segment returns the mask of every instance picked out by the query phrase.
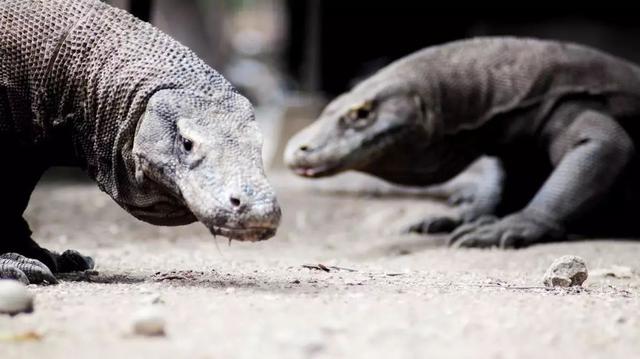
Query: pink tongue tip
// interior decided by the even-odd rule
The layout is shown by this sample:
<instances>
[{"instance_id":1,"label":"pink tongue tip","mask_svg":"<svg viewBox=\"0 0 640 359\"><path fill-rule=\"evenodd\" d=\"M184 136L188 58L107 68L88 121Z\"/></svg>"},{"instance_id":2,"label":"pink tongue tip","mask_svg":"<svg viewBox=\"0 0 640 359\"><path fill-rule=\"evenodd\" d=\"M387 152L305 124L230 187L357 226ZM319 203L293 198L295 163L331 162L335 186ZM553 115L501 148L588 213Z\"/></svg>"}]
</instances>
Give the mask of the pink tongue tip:
<instances>
[{"instance_id":1,"label":"pink tongue tip","mask_svg":"<svg viewBox=\"0 0 640 359\"><path fill-rule=\"evenodd\" d=\"M303 176L308 176L306 177L312 176L316 173L315 172L312 168L299 167L301 168L295 168L294 171L297 174Z\"/></svg>"}]
</instances>

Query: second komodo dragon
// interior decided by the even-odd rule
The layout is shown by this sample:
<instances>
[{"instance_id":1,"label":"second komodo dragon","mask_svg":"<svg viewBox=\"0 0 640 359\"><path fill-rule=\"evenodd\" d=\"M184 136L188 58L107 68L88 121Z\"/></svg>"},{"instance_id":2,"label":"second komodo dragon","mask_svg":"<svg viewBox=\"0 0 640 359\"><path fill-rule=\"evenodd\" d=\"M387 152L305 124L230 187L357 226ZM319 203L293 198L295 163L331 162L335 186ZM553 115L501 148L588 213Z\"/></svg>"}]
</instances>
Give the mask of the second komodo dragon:
<instances>
[{"instance_id":1,"label":"second komodo dragon","mask_svg":"<svg viewBox=\"0 0 640 359\"><path fill-rule=\"evenodd\" d=\"M570 233L593 235L628 235L638 220L640 166L635 148L640 138L640 69L631 63L588 47L570 43L506 37L464 40L425 49L389 65L330 103L317 121L290 141L285 160L298 175L309 177L329 176L347 170L362 171L396 183L410 185L431 185L451 179L481 155L496 156L504 172L488 196L478 193L479 203L473 203L457 218L449 219L450 229L455 229L448 242L454 246L517 247L545 241L564 239ZM412 228L423 232L444 227L442 220L428 219Z\"/></svg>"},{"instance_id":2,"label":"second komodo dragon","mask_svg":"<svg viewBox=\"0 0 640 359\"><path fill-rule=\"evenodd\" d=\"M13 278L28 282L56 282L53 273L91 268L94 261L72 250L58 254L42 248L32 241L30 228L22 216L32 191L43 171L52 165L80 166L121 206L137 218L159 225L179 225L199 220L213 233L240 240L263 240L274 235L280 219L280 208L263 171L261 152L262 138L255 121L252 105L224 79L189 50L155 28L122 11L96 0L1 0L0 5L0 147L2 170L0 185L4 194L0 203L0 278Z\"/></svg>"}]
</instances>

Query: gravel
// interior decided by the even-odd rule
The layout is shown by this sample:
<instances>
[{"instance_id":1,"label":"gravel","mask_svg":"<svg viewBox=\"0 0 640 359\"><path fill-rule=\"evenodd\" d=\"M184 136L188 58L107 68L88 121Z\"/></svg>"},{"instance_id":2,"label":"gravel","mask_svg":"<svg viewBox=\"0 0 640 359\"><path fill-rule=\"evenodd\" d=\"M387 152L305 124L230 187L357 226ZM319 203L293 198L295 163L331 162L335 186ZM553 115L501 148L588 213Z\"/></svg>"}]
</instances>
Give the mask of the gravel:
<instances>
[{"instance_id":1,"label":"gravel","mask_svg":"<svg viewBox=\"0 0 640 359\"><path fill-rule=\"evenodd\" d=\"M60 285L28 287L35 295L36 310L31 315L0 316L0 358L69 358L70 350L73 356L96 358L357 358L578 358L636 358L640 350L640 277L589 276L578 290L540 287L540 279L553 260L568 253L582 257L592 269L626 265L635 273L639 270L640 241L590 239L578 242L551 243L518 250L445 249L443 238L397 234L407 225L430 213L442 214L449 210L445 205L423 198L390 196L380 191L371 196L341 193L337 196L305 189L292 179L271 174L271 179L278 191L284 215L277 237L260 243L216 242L201 224L171 228L151 226L135 220L92 184L40 187L34 195L27 215L38 243L57 252L70 248L95 257L97 273L63 277ZM166 336L132 335L134 314L154 302L159 295ZM24 337L24 333L38 333L42 339L16 343L2 339ZM305 268L304 264L325 265L330 271Z\"/></svg>"}]
</instances>

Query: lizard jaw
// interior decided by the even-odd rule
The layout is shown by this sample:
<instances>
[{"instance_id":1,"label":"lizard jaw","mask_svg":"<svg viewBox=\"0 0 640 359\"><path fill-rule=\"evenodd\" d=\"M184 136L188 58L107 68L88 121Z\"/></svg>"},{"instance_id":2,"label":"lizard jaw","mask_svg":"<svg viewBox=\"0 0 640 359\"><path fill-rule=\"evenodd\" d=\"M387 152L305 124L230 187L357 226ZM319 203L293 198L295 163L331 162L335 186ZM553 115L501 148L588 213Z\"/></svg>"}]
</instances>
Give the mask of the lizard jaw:
<instances>
[{"instance_id":1,"label":"lizard jaw","mask_svg":"<svg viewBox=\"0 0 640 359\"><path fill-rule=\"evenodd\" d=\"M329 164L330 165L326 165L310 166L304 165L292 166L291 169L298 175L304 177L310 178L314 178L330 176L342 171L341 166Z\"/></svg>"},{"instance_id":2,"label":"lizard jaw","mask_svg":"<svg viewBox=\"0 0 640 359\"><path fill-rule=\"evenodd\" d=\"M214 236L219 235L226 237L231 240L247 241L252 242L261 241L266 240L274 236L276 232L276 228L268 227L260 227L238 228L230 227L212 226L209 230Z\"/></svg>"}]
</instances>

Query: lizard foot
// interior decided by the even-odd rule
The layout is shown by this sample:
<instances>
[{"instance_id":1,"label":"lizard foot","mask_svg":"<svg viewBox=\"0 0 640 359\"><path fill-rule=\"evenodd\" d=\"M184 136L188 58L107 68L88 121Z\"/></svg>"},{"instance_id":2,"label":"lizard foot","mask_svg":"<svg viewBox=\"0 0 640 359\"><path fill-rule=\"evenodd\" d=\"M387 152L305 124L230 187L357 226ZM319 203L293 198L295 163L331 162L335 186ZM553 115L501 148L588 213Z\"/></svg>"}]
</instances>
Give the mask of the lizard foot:
<instances>
[{"instance_id":1,"label":"lizard foot","mask_svg":"<svg viewBox=\"0 0 640 359\"><path fill-rule=\"evenodd\" d=\"M459 214L454 216L440 216L430 217L420 222L410 226L404 233L434 234L439 233L450 233L462 226L473 222L481 216L493 213L500 197L498 192L496 193L498 186L491 186L488 188L484 188L472 183L460 185L451 190L447 201L450 206L458 208Z\"/></svg>"},{"instance_id":2,"label":"lizard foot","mask_svg":"<svg viewBox=\"0 0 640 359\"><path fill-rule=\"evenodd\" d=\"M453 247L474 247L485 248L489 247L510 248L521 248L532 244L549 241L560 240L565 237L565 232L561 226L550 220L534 214L526 212L519 212L501 219L491 216L485 216L481 217L475 221L464 225L455 230L449 240L449 245Z\"/></svg>"},{"instance_id":3,"label":"lizard foot","mask_svg":"<svg viewBox=\"0 0 640 359\"><path fill-rule=\"evenodd\" d=\"M429 217L419 222L409 226L403 233L433 234L444 233L450 233L467 221L462 218L458 218L450 216L435 216L433 217ZM457 207L463 207L473 204L476 199L477 193L477 187L472 185L466 185L452 192L447 201L450 206ZM464 213L461 217L465 217Z\"/></svg>"},{"instance_id":4,"label":"lizard foot","mask_svg":"<svg viewBox=\"0 0 640 359\"><path fill-rule=\"evenodd\" d=\"M60 254L55 252L51 252L56 262L57 266L57 273L65 273L79 271L83 271L93 269L95 264L93 259L91 257L83 255L77 251L73 250L67 250Z\"/></svg>"},{"instance_id":5,"label":"lizard foot","mask_svg":"<svg viewBox=\"0 0 640 359\"><path fill-rule=\"evenodd\" d=\"M17 280L25 284L41 284L45 283L50 284L57 284L58 282L49 268L44 264L37 260L28 258L16 253L6 253L0 255L0 279L12 279Z\"/></svg>"}]
</instances>

